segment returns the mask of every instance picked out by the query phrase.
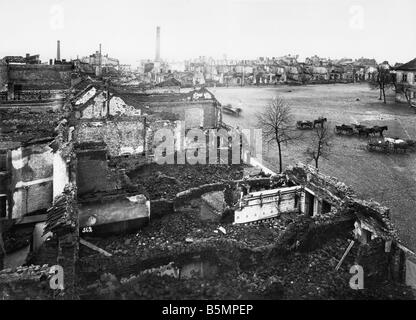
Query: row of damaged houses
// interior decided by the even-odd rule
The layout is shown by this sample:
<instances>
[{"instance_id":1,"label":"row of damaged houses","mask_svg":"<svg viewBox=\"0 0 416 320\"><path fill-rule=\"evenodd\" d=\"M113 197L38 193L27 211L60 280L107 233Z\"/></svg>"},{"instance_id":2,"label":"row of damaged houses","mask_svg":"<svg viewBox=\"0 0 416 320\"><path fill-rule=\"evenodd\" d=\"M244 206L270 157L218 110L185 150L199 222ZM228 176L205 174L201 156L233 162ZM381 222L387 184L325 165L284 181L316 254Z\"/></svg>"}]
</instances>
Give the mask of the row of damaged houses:
<instances>
[{"instance_id":1,"label":"row of damaged houses","mask_svg":"<svg viewBox=\"0 0 416 320\"><path fill-rule=\"evenodd\" d=\"M181 82L183 86L207 85L208 86L233 86L256 85L266 85L284 83L299 83L352 82L367 81L373 78L377 67L377 62L373 59L366 59L362 58L357 60L347 59L333 60L321 58L316 56L308 58L303 62L298 62L298 56L293 56L289 55L278 58L261 58L254 60L217 60L201 58L185 62L184 70L179 71L169 70L169 66L165 67L166 71L159 78L163 80L168 78L173 77Z\"/></svg>"}]
</instances>

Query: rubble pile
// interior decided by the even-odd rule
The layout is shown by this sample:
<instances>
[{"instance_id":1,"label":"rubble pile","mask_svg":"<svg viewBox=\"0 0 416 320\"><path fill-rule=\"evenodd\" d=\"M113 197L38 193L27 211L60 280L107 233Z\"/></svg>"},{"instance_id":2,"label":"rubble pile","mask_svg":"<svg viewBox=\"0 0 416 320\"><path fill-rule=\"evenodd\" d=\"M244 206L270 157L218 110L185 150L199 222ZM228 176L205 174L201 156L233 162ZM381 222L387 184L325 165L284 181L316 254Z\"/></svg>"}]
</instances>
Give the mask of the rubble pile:
<instances>
[{"instance_id":1,"label":"rubble pile","mask_svg":"<svg viewBox=\"0 0 416 320\"><path fill-rule=\"evenodd\" d=\"M302 216L266 221L257 224L243 225L224 225L200 220L192 205L174 214L164 216L134 235L101 239L88 239L98 246L114 254L113 257L104 257L92 251L82 250L80 280L84 285L81 289L81 297L105 299L303 299L407 299L412 295L406 287L394 283L384 282L359 292L349 288L350 268L354 263L359 247L354 247L343 263L340 270L335 271L335 267L341 258L351 239L350 220L339 220L339 215L333 214L325 219ZM196 277L185 281L171 276L141 273L141 271L174 262L180 265L192 256L206 256L222 267L212 280Z\"/></svg>"},{"instance_id":2,"label":"rubble pile","mask_svg":"<svg viewBox=\"0 0 416 320\"><path fill-rule=\"evenodd\" d=\"M146 194L151 199L160 199L158 198L172 199L180 192L195 187L206 184L218 183L223 181L238 180L242 178L245 165L167 165L148 164L143 166L136 170L127 173L132 182L139 185L142 189L142 193Z\"/></svg>"},{"instance_id":3,"label":"rubble pile","mask_svg":"<svg viewBox=\"0 0 416 320\"><path fill-rule=\"evenodd\" d=\"M53 298L54 294L49 285L49 275L50 267L47 265L29 265L31 266L18 267L14 269L5 269L0 272L0 300L20 300L27 299L40 300Z\"/></svg>"},{"instance_id":4,"label":"rubble pile","mask_svg":"<svg viewBox=\"0 0 416 320\"><path fill-rule=\"evenodd\" d=\"M235 267L223 268L211 279L206 279L196 276L185 281L168 275L142 274L125 278L113 274L103 273L101 277L86 287L81 294L82 298L109 299L365 299L407 299L412 298L412 291L405 286L386 282L381 283L376 287L365 288L364 290L353 290L348 286L351 275L348 271L350 267L354 262L351 256L346 260L340 270L335 271L335 267L348 244L346 240L336 239L317 250L305 253L297 252L283 256L268 256L268 260L260 259L248 259L252 262L244 268ZM234 261L250 258L247 256L236 256ZM217 255L225 256L222 252Z\"/></svg>"}]
</instances>

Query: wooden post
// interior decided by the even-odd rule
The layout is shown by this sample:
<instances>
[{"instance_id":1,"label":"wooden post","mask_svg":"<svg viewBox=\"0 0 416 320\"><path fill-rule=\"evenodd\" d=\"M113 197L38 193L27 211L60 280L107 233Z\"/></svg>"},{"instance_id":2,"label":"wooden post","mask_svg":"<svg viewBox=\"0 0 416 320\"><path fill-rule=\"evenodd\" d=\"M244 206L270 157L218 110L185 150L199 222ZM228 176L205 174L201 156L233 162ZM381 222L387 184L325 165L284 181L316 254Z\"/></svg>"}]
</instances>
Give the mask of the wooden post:
<instances>
[{"instance_id":1,"label":"wooden post","mask_svg":"<svg viewBox=\"0 0 416 320\"><path fill-rule=\"evenodd\" d=\"M342 263L348 254L355 242L356 241L352 240L351 241L349 245L343 255L341 259L337 265L335 269L336 270L338 270L340 267Z\"/></svg>"}]
</instances>

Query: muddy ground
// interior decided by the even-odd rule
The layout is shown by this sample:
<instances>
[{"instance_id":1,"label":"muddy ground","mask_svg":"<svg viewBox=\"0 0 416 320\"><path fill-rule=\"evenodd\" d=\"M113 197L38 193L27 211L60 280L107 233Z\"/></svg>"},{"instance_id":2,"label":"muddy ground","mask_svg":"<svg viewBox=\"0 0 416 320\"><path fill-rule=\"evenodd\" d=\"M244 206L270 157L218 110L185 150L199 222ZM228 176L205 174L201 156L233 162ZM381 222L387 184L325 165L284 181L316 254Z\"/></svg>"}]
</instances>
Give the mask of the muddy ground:
<instances>
[{"instance_id":1,"label":"muddy ground","mask_svg":"<svg viewBox=\"0 0 416 320\"><path fill-rule=\"evenodd\" d=\"M384 136L408 139L416 139L416 114L405 104L394 103L394 93L389 91L387 104L383 104L378 98L378 91L371 90L367 84L338 84L334 85L285 86L256 88L215 88L211 89L221 103L225 104L229 103L244 110L239 118L224 114L224 121L232 125L237 125L241 128L248 128L256 126L255 114L263 109L270 99L277 95L283 97L292 108L294 124L297 120L312 120L322 116L327 118L331 127L342 124L361 123L367 125L388 125L388 130ZM373 199L390 208L392 213L392 218L398 229L401 238L406 245L416 251L416 221L415 217L416 197L416 153L400 154L381 154L374 152L370 153L365 149L366 139L357 137L335 136L331 155L328 160L321 160L320 169L324 174L333 176L353 187L356 192L364 199ZM305 131L305 139L289 145L283 151L283 165L286 166L300 161L306 162L304 152L310 144L310 132ZM278 170L278 160L275 146L263 146L264 153L263 160L272 169Z\"/></svg>"}]
</instances>

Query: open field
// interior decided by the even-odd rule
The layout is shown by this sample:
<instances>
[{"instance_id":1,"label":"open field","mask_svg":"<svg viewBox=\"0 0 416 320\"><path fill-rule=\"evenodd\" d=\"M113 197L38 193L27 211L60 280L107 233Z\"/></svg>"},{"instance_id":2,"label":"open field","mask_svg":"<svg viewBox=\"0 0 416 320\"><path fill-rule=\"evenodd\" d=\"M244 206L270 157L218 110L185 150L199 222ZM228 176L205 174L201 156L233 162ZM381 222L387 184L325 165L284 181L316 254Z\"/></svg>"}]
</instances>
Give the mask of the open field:
<instances>
[{"instance_id":1,"label":"open field","mask_svg":"<svg viewBox=\"0 0 416 320\"><path fill-rule=\"evenodd\" d=\"M243 110L239 118L224 114L224 122L242 128L251 128L256 126L256 113L262 110L272 97L278 95L284 98L291 107L294 118L294 125L297 120L312 120L322 116L327 118L331 127L342 124L360 123L367 125L387 125L389 130L383 134L388 137L399 137L405 139L416 139L416 115L407 105L394 103L394 96L390 92L386 106L378 100L378 91L370 90L366 84L339 84L335 85L287 86L255 88L214 88L210 89L221 103L225 104L229 103ZM352 187L363 199L373 199L391 208L392 218L398 229L402 241L411 249L416 251L416 153L398 154L369 153L365 148L367 139L354 136L334 136L331 156L328 160L320 159L320 170L325 174L336 177ZM283 153L283 165L287 166L300 161L306 162L304 152L308 146L311 132L304 130L304 139L286 147ZM273 170L279 167L276 146L264 147L263 162Z\"/></svg>"}]
</instances>

